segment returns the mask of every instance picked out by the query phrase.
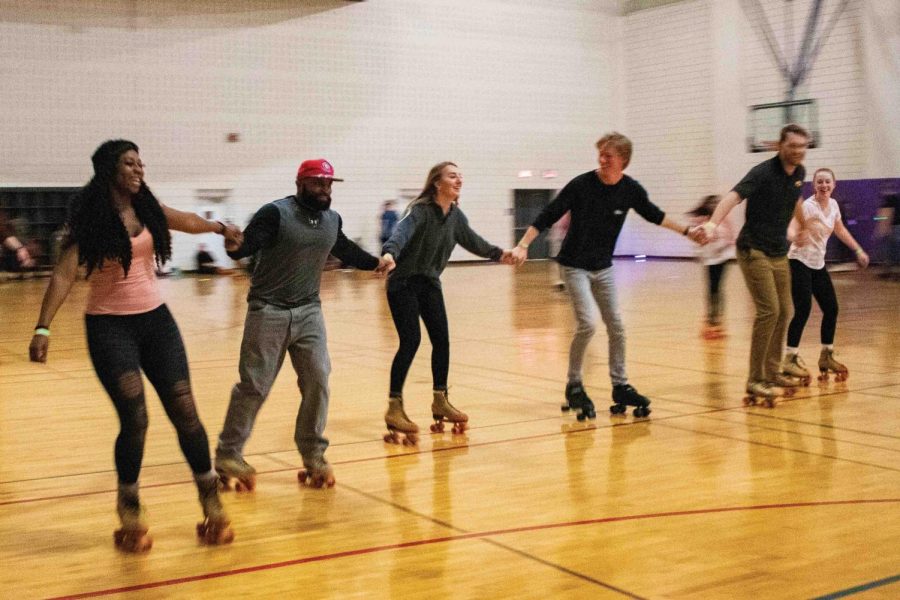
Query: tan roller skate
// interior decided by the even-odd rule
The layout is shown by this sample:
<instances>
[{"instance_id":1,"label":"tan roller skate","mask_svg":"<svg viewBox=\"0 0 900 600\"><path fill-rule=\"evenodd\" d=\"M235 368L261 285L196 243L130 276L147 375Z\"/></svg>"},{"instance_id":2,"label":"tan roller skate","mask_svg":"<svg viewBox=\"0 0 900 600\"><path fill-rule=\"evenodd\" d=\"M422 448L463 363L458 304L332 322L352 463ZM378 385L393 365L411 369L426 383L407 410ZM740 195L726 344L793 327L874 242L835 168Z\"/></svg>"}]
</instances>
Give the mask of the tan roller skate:
<instances>
[{"instance_id":1,"label":"tan roller skate","mask_svg":"<svg viewBox=\"0 0 900 600\"><path fill-rule=\"evenodd\" d=\"M145 516L145 509L140 503L136 495L123 494L120 489L117 500L117 511L122 527L114 532L114 540L116 547L124 552L133 553L141 553L149 551L152 547L153 541L149 534Z\"/></svg>"},{"instance_id":2,"label":"tan roller skate","mask_svg":"<svg viewBox=\"0 0 900 600\"><path fill-rule=\"evenodd\" d=\"M798 378L803 386L809 386L811 381L811 376L804 360L797 354L786 354L781 365L781 371L783 374Z\"/></svg>"},{"instance_id":3,"label":"tan roller skate","mask_svg":"<svg viewBox=\"0 0 900 600\"><path fill-rule=\"evenodd\" d=\"M238 492L242 492L246 491L250 492L254 491L256 483L256 470L241 457L234 458L222 457L216 457L215 464L215 469L225 491L229 491L233 489Z\"/></svg>"},{"instance_id":4,"label":"tan roller skate","mask_svg":"<svg viewBox=\"0 0 900 600\"><path fill-rule=\"evenodd\" d=\"M218 481L215 477L211 477L207 480L197 479L198 493L205 517L203 522L197 524L196 528L198 537L202 543L209 545L221 545L230 544L234 538L234 533L230 525L230 521L222 505L218 492Z\"/></svg>"},{"instance_id":5,"label":"tan roller skate","mask_svg":"<svg viewBox=\"0 0 900 600\"><path fill-rule=\"evenodd\" d=\"M412 446L416 445L418 441L418 433L419 429L417 425L409 419L404 410L402 397L394 396L389 397L389 405L384 417L388 432L383 438L385 442L393 444L400 444ZM403 434L402 440L400 434Z\"/></svg>"},{"instance_id":6,"label":"tan roller skate","mask_svg":"<svg viewBox=\"0 0 900 600\"><path fill-rule=\"evenodd\" d=\"M333 488L336 482L332 467L328 462L322 457L308 463L304 460L305 468L298 471L298 480L301 485L317 488Z\"/></svg>"},{"instance_id":7,"label":"tan roller skate","mask_svg":"<svg viewBox=\"0 0 900 600\"><path fill-rule=\"evenodd\" d=\"M829 372L835 373L835 382L844 382L849 376L848 368L843 364L834 359L833 350L825 348L822 348L818 362L820 374L817 379L822 382L827 382L829 378Z\"/></svg>"},{"instance_id":8,"label":"tan roller skate","mask_svg":"<svg viewBox=\"0 0 900 600\"><path fill-rule=\"evenodd\" d=\"M802 380L796 377L795 377L781 373L777 373L770 382L773 386L783 388L785 397L789 397L794 395L797 388L803 385Z\"/></svg>"},{"instance_id":9,"label":"tan roller skate","mask_svg":"<svg viewBox=\"0 0 900 600\"><path fill-rule=\"evenodd\" d=\"M457 434L463 434L467 428L468 416L464 413L453 406L449 401L448 390L433 390L433 402L431 406L434 422L429 429L434 433L439 433L444 431L444 421L453 422L452 433Z\"/></svg>"},{"instance_id":10,"label":"tan roller skate","mask_svg":"<svg viewBox=\"0 0 900 600\"><path fill-rule=\"evenodd\" d=\"M755 406L758 404L772 409L776 406L778 398L784 396L784 390L767 382L754 382L747 385L746 391L747 395L743 399L744 406Z\"/></svg>"}]
</instances>

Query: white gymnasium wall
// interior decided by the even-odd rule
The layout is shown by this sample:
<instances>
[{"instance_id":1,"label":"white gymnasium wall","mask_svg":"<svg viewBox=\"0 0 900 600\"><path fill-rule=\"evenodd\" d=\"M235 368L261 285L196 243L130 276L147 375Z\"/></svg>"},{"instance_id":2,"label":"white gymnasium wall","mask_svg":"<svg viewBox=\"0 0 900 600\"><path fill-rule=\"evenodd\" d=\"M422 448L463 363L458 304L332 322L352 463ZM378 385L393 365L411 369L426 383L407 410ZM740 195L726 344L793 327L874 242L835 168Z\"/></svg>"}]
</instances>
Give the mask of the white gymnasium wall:
<instances>
[{"instance_id":1,"label":"white gymnasium wall","mask_svg":"<svg viewBox=\"0 0 900 600\"><path fill-rule=\"evenodd\" d=\"M713 98L712 94L714 45L710 35L712 14L707 0L696 0L637 12L626 17L623 36L624 75L619 87L625 98L627 130L623 131L633 140L634 154L628 172L646 188L652 201L677 221L687 222L683 213L692 208L702 196L715 192L713 141ZM616 250L620 254L643 254L655 256L691 256L694 244L664 228L654 226L633 214L626 222Z\"/></svg>"},{"instance_id":2,"label":"white gymnasium wall","mask_svg":"<svg viewBox=\"0 0 900 600\"><path fill-rule=\"evenodd\" d=\"M645 185L652 199L677 219L707 193L726 193L750 167L772 155L746 153L747 106L785 99L786 85L758 30L749 23L739 0L691 0L627 14L623 30L623 79L626 131L635 142L635 155L629 173ZM808 76L797 92L796 99L813 98L818 102L822 146L809 151L806 163L810 170L823 165L835 169L839 179L896 176L898 171L900 78L900 3L895 0L850 0L820 51ZM648 225L636 217L630 219L619 242L618 253L679 256L692 254L689 243L665 230ZM813 0L760 0L782 50L791 38L788 55L795 59ZM819 27L831 22L842 0L825 0Z\"/></svg>"},{"instance_id":3,"label":"white gymnasium wall","mask_svg":"<svg viewBox=\"0 0 900 600\"><path fill-rule=\"evenodd\" d=\"M762 155L745 152L747 105L782 99L785 86L757 31L748 25L739 0L687 0L619 16L616 0L371 0L356 3L337 0L198 0L194 2L118 0L0 0L0 115L0 185L81 185L90 175L89 155L100 140L127 136L141 145L151 186L164 201L180 208L197 209L196 188L228 188L233 195L223 212L241 223L262 203L292 192L295 168L302 158L327 156L348 181L335 187L335 207L344 216L346 234L374 250L379 205L401 189L420 188L430 165L449 158L461 165L466 181L461 203L478 232L499 245L512 244L512 189L559 187L572 177L597 165L593 142L605 131L617 129L635 140L635 153L629 173L645 185L656 203L678 220L706 193L725 193ZM831 165L841 178L897 176L900 165L900 64L900 3L895 0L850 0L797 97L817 98L824 147L809 151L808 166ZM688 241L631 215L619 243L618 254L691 255ZM785 39L784 0L761 0L780 40ZM795 44L799 42L811 0L792 0ZM178 235L175 264L189 265L196 240ZM841 0L825 0L825 23ZM539 175L545 168L558 171L557 179L543 180ZM228 132L240 133L240 143L225 143ZM524 168L538 175L527 180L515 177ZM453 258L473 258L461 249Z\"/></svg>"},{"instance_id":4,"label":"white gymnasium wall","mask_svg":"<svg viewBox=\"0 0 900 600\"><path fill-rule=\"evenodd\" d=\"M150 186L164 202L183 209L197 208L196 188L226 188L234 191L224 212L241 224L261 203L292 193L296 165L304 158L326 156L346 182L335 186L334 207L343 215L346 234L374 250L379 204L404 188L420 188L431 164L451 159L461 166L466 181L461 203L477 231L500 246L512 245L512 189L519 187L555 187L595 165L593 142L601 131L617 126L619 26L616 2L584 0L369 0L365 2L261 0L178 1L92 0L69 2L0 0L0 114L0 185L82 185L90 176L89 154L104 139L123 136L140 144ZM197 240L178 234L174 264L188 267ZM558 180L517 179L519 169L556 169ZM228 132L240 133L240 143L225 143ZM453 258L473 258L460 249Z\"/></svg>"}]
</instances>

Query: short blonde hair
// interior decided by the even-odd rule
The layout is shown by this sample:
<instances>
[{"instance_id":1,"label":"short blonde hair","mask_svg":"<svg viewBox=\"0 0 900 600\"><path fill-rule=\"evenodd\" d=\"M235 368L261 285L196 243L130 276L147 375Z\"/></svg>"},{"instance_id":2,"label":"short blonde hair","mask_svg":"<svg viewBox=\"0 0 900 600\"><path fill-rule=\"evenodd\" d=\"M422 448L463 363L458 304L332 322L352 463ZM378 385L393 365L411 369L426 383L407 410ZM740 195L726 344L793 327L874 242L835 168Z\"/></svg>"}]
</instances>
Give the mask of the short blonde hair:
<instances>
[{"instance_id":1,"label":"short blonde hair","mask_svg":"<svg viewBox=\"0 0 900 600\"><path fill-rule=\"evenodd\" d=\"M609 146L617 152L624 160L624 169L630 162L633 149L632 143L629 138L617 132L610 132L605 134L597 141L595 145L598 150L602 150L604 147Z\"/></svg>"}]
</instances>

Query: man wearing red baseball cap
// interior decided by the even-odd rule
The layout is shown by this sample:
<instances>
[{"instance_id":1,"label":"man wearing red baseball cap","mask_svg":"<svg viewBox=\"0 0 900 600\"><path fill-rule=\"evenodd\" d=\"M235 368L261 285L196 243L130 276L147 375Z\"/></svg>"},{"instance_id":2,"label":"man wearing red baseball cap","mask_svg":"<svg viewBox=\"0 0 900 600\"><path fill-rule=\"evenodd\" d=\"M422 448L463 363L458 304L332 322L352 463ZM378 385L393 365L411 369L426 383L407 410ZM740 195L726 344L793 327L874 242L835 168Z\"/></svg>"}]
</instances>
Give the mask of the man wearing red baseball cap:
<instances>
[{"instance_id":1,"label":"man wearing red baseball cap","mask_svg":"<svg viewBox=\"0 0 900 600\"><path fill-rule=\"evenodd\" d=\"M239 366L240 381L233 387L228 411L216 451L216 469L226 486L236 480L238 489L255 487L255 469L243 460L243 448L251 433L257 414L268 394L287 352L298 375L301 400L294 438L305 467L298 475L300 482L318 487L334 485L334 474L324 455L329 442L323 435L326 422L329 397L328 379L331 367L319 294L320 279L328 255L332 254L345 264L381 273L388 269L386 262L367 253L343 234L341 216L330 208L332 183L341 179L335 178L333 166L324 158L301 162L296 179L296 194L265 204L254 216L244 232L243 244L226 244L227 253L233 260L256 254L256 265L252 275Z\"/></svg>"}]
</instances>

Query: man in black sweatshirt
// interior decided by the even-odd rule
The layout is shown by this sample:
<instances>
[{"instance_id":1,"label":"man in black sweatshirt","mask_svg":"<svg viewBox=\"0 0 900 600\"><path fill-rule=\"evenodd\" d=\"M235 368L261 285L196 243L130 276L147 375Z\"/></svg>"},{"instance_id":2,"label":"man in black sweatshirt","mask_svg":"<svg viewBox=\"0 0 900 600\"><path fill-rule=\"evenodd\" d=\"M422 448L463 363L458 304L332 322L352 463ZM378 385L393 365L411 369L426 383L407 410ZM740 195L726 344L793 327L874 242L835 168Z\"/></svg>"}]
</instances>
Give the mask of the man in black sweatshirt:
<instances>
[{"instance_id":1,"label":"man in black sweatshirt","mask_svg":"<svg viewBox=\"0 0 900 600\"><path fill-rule=\"evenodd\" d=\"M622 134L613 132L604 135L597 143L599 168L575 177L540 214L526 231L513 252L514 259L520 264L527 258L527 246L545 229L549 228L567 212L571 212L571 221L557 259L563 269L565 282L574 306L577 327L570 349L565 410L576 409L579 420L595 417L594 405L584 390L582 381L583 365L586 348L595 331L598 312L606 325L609 349L609 372L612 383L613 413L623 413L628 405L635 406L634 416L648 416L650 400L638 393L628 382L625 366L625 332L618 308L612 263L613 251L629 210L633 209L646 220L698 241L703 239L701 231L674 221L649 200L646 190L635 180L623 173L632 155L632 142Z\"/></svg>"}]
</instances>

